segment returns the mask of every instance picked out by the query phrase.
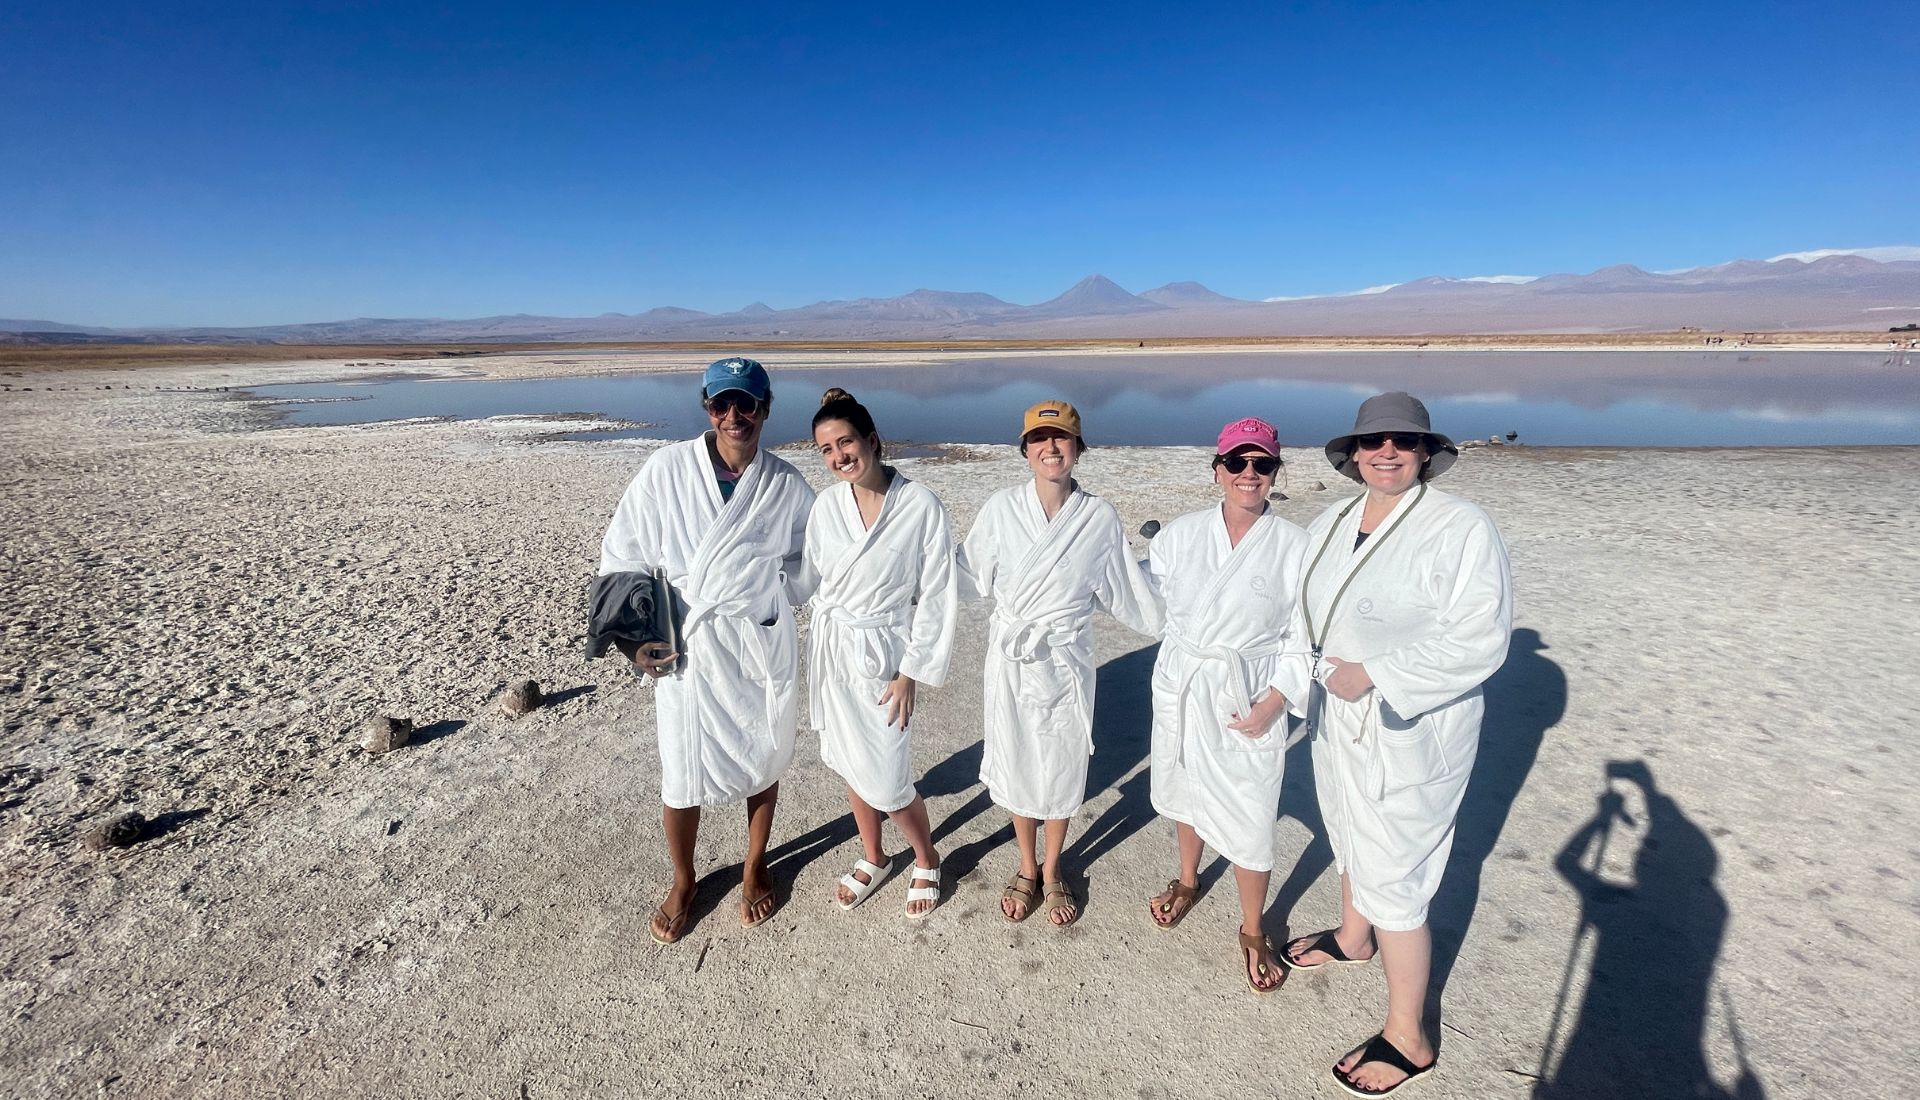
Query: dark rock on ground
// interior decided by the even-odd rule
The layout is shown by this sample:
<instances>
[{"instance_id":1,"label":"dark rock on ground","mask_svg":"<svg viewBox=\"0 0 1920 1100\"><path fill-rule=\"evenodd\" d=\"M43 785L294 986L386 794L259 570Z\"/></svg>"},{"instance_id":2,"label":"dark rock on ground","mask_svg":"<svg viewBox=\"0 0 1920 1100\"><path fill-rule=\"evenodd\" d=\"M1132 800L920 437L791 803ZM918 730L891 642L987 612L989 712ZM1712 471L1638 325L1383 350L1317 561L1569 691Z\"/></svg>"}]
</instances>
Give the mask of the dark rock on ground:
<instances>
[{"instance_id":1,"label":"dark rock on ground","mask_svg":"<svg viewBox=\"0 0 1920 1100\"><path fill-rule=\"evenodd\" d=\"M409 719L384 716L376 716L367 720L363 727L363 745L368 752L378 754L385 753L404 746L412 739L414 728Z\"/></svg>"},{"instance_id":2,"label":"dark rock on ground","mask_svg":"<svg viewBox=\"0 0 1920 1100\"><path fill-rule=\"evenodd\" d=\"M128 847L138 843L147 836L150 827L147 820L139 811L130 811L112 817L89 833L85 839L88 846L96 850Z\"/></svg>"},{"instance_id":3,"label":"dark rock on ground","mask_svg":"<svg viewBox=\"0 0 1920 1100\"><path fill-rule=\"evenodd\" d=\"M540 706L545 699L536 680L521 680L510 684L501 699L500 708L509 718L517 718L523 716Z\"/></svg>"}]
</instances>

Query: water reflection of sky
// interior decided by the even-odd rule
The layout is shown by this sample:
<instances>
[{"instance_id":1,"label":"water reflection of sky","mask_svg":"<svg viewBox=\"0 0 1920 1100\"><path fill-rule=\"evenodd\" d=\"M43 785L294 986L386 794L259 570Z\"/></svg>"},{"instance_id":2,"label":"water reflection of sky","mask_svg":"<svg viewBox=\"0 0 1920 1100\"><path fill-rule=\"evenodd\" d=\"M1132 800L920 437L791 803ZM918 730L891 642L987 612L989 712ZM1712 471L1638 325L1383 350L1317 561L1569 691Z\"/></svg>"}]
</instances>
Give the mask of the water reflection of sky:
<instances>
[{"instance_id":1,"label":"water reflection of sky","mask_svg":"<svg viewBox=\"0 0 1920 1100\"><path fill-rule=\"evenodd\" d=\"M1253 353L1006 357L900 367L783 369L770 355L777 399L767 438L778 444L804 438L820 391L831 384L846 387L868 405L888 438L932 442L1009 442L1023 409L1038 400L1063 397L1080 407L1089 441L1098 444L1205 444L1228 420L1255 414L1275 422L1287 442L1317 442L1348 428L1359 400L1383 389L1406 389L1427 400L1437 429L1460 439L1518 432L1522 441L1544 445L1782 445L1920 443L1920 359L1860 353L1431 352L1299 354ZM474 418L510 414L598 414L653 425L624 435L684 438L706 427L693 373L501 381L421 380L260 387L256 396L309 403L284 406L290 424L342 424L420 417Z\"/></svg>"}]
</instances>

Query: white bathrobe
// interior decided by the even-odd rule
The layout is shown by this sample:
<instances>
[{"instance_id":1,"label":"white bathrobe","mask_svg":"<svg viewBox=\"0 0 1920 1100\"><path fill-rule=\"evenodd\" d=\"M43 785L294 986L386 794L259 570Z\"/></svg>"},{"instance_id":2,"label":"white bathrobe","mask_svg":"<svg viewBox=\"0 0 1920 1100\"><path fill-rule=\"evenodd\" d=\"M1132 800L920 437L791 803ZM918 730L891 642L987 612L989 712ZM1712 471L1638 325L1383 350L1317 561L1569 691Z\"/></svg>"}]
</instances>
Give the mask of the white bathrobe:
<instances>
[{"instance_id":1,"label":"white bathrobe","mask_svg":"<svg viewBox=\"0 0 1920 1100\"><path fill-rule=\"evenodd\" d=\"M649 458L627 488L603 540L599 574L664 567L683 614L683 670L655 681L663 802L673 808L727 804L757 793L778 780L791 762L796 730L797 645L789 585L799 583L804 528L814 495L802 476L787 462L762 449L743 472L729 500L722 498L704 436L662 448Z\"/></svg>"},{"instance_id":2,"label":"white bathrobe","mask_svg":"<svg viewBox=\"0 0 1920 1100\"><path fill-rule=\"evenodd\" d=\"M1307 540L1306 531L1270 512L1258 519L1236 547L1230 544L1222 509L1218 506L1179 517L1162 528L1151 544L1148 562L1153 582L1167 604L1165 629L1153 676L1153 725L1150 761L1152 803L1157 813L1192 826L1203 840L1240 867L1262 872L1272 870L1275 822L1283 777L1288 721L1284 713L1257 739L1227 728L1234 714L1247 715L1253 700L1271 687L1289 699L1304 698L1308 685L1305 642L1294 613ZM1282 661L1289 650L1297 659Z\"/></svg>"},{"instance_id":3,"label":"white bathrobe","mask_svg":"<svg viewBox=\"0 0 1920 1100\"><path fill-rule=\"evenodd\" d=\"M1159 631L1163 613L1144 570L1133 558L1114 506L1075 487L1059 512L1049 522L1040 504L1035 484L1029 481L993 494L981 509L958 555L963 597L993 599L983 687L985 705L982 780L994 802L1017 816L1044 819L1070 818L1084 801L1092 739L1095 681L1091 618L1097 605L1137 632L1152 634Z\"/></svg>"},{"instance_id":4,"label":"white bathrobe","mask_svg":"<svg viewBox=\"0 0 1920 1100\"><path fill-rule=\"evenodd\" d=\"M923 686L938 686L945 681L953 644L956 602L956 581L950 524L944 507L929 489L895 472L872 528L864 526L850 484L834 484L816 497L807 528L804 553L808 572L818 578L812 604L808 673L811 725L820 732L822 758L869 806L887 813L906 807L914 799L909 732L887 724L887 707L878 703L891 680L904 673Z\"/></svg>"},{"instance_id":5,"label":"white bathrobe","mask_svg":"<svg viewBox=\"0 0 1920 1100\"><path fill-rule=\"evenodd\" d=\"M1356 909L1380 929L1409 930L1423 925L1453 843L1455 820L1475 758L1484 706L1481 686L1505 661L1512 620L1511 572L1507 550L1490 517L1476 505L1430 487L1416 506L1419 487L1408 490L1364 545L1353 548L1364 505L1334 505L1311 525L1303 604L1324 634L1322 656L1363 663L1376 686L1355 703L1328 693L1312 753L1321 812L1338 869L1348 875ZM1327 612L1335 594L1362 559L1366 559L1327 623ZM1289 698L1297 713L1304 714L1306 701ZM1368 552L1384 534L1386 540L1369 559ZM1332 670L1323 659L1320 679Z\"/></svg>"}]
</instances>

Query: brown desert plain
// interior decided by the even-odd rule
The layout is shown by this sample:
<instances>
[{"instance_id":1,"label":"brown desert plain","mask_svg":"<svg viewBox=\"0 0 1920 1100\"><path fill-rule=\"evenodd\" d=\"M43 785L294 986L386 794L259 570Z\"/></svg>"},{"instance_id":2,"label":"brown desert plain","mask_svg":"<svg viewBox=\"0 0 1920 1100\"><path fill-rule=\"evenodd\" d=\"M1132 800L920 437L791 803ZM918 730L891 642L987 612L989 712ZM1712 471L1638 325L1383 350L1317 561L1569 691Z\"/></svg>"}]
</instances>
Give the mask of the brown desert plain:
<instances>
[{"instance_id":1,"label":"brown desert plain","mask_svg":"<svg viewBox=\"0 0 1920 1100\"><path fill-rule=\"evenodd\" d=\"M0 1094L25 1097L485 1096L1334 1096L1327 1066L1377 1029L1385 992L1379 967L1294 973L1277 996L1253 997L1239 974L1231 880L1209 853L1201 903L1176 931L1157 931L1144 906L1174 868L1172 829L1151 814L1145 758L1151 641L1099 619L1097 753L1068 852L1088 905L1074 928L1004 922L996 898L1014 860L1005 818L977 784L984 615L966 608L949 684L921 695L914 752L952 886L931 920L903 920L904 876L849 914L831 896L859 849L841 788L806 730L783 789L772 854L783 907L756 930L738 925L740 811L710 812L698 851L705 877L687 938L660 948L645 926L666 885L650 689L615 663L584 661L582 599L608 515L656 441L557 442L537 417L287 428L260 402L221 388L409 373L493 377L698 368L715 350L653 348L561 364L545 346L454 357L401 348L0 348L0 607ZM1484 737L1434 924L1440 1069L1406 1091L1421 1097L1904 1096L1920 1088L1909 1044L1920 972L1919 742L1920 448L1560 449L1521 446L1466 451L1443 486L1488 508L1510 543L1518 596L1513 648L1489 688ZM1304 744L1290 751L1269 930L1276 939L1326 927L1339 905ZM1129 529L1213 504L1204 440L1189 448L1096 448L1080 466L1084 486L1114 501ZM944 445L897 465L940 495L963 531L990 492L1026 476L1014 447ZM1350 491L1310 445L1289 451L1279 514L1303 525ZM843 351L791 345L757 352L781 381L810 366L855 373ZM377 757L360 747L360 724L374 714L411 718L416 743ZM95 851L86 833L128 809L152 822L141 844ZM1523 347L1694 346L1698 333L1656 338L1511 338ZM900 346L860 349L862 363L937 366L950 351ZM519 719L497 706L506 686L534 678L550 699ZM1773 339L1805 346L1885 347L1886 336L1821 334ZM816 487L828 479L805 447L785 450ZM1425 338L1434 347L1516 346L1505 338ZM1322 340L1277 347L1405 347L1407 342Z\"/></svg>"}]
</instances>

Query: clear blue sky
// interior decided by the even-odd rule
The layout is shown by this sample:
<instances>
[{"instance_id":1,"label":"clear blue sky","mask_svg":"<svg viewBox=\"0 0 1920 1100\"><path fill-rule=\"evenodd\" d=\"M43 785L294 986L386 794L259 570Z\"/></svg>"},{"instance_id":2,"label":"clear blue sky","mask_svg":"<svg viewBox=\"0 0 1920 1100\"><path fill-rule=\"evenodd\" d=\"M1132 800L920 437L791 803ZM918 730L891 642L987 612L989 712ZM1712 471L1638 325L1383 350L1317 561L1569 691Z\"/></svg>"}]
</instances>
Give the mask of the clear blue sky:
<instances>
[{"instance_id":1,"label":"clear blue sky","mask_svg":"<svg viewBox=\"0 0 1920 1100\"><path fill-rule=\"evenodd\" d=\"M1253 4L1202 8L1114 2L1071 15L1031 1L1017 5L681 4L217 4L25 3L0 6L0 316L104 324L260 324L364 316L586 315L672 304L717 311L940 288L1039 302L1095 270L1136 291L1183 278L1244 298L1336 292L1427 275L1542 274L1630 262L1655 270L1819 248L1920 243L1920 165L1910 4Z\"/></svg>"}]
</instances>

